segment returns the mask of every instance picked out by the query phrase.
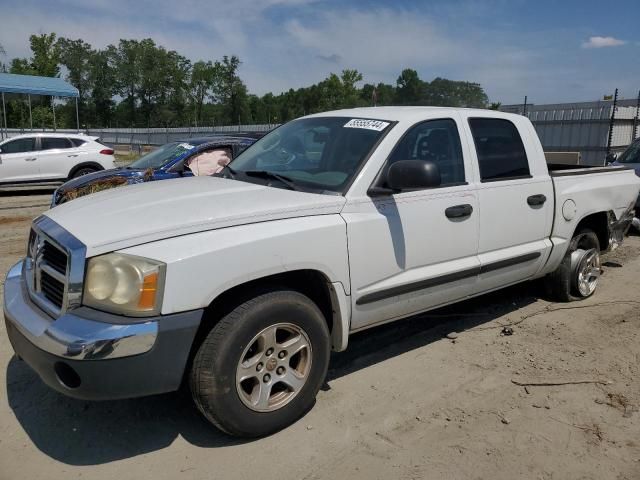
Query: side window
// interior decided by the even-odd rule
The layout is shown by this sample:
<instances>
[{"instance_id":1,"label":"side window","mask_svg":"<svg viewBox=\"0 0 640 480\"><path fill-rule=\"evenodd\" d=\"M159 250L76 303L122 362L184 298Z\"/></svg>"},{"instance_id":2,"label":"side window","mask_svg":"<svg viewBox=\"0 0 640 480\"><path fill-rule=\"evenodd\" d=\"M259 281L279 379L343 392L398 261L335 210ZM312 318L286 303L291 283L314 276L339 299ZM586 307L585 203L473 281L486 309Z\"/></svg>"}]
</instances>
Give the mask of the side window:
<instances>
[{"instance_id":1,"label":"side window","mask_svg":"<svg viewBox=\"0 0 640 480\"><path fill-rule=\"evenodd\" d=\"M73 145L69 139L60 137L42 137L41 140L41 150L60 149L64 149L73 148Z\"/></svg>"},{"instance_id":2,"label":"side window","mask_svg":"<svg viewBox=\"0 0 640 480\"><path fill-rule=\"evenodd\" d=\"M508 120L491 118L470 118L469 123L473 136L480 169L481 181L497 181L530 176L529 166L524 146L516 126Z\"/></svg>"},{"instance_id":3,"label":"side window","mask_svg":"<svg viewBox=\"0 0 640 480\"><path fill-rule=\"evenodd\" d=\"M68 140L70 140L74 147L79 147L87 143L87 141L85 140L75 138L71 138Z\"/></svg>"},{"instance_id":4,"label":"side window","mask_svg":"<svg viewBox=\"0 0 640 480\"><path fill-rule=\"evenodd\" d=\"M0 147L2 153L6 154L30 152L35 150L35 138L21 138L9 142L5 144Z\"/></svg>"},{"instance_id":5,"label":"side window","mask_svg":"<svg viewBox=\"0 0 640 480\"><path fill-rule=\"evenodd\" d=\"M433 162L438 166L442 180L441 186L448 186L464 183L465 179L464 163L460 139L456 123L451 119L442 119L423 122L411 128L399 142L392 153L388 161L388 166L399 160L421 160Z\"/></svg>"}]
</instances>

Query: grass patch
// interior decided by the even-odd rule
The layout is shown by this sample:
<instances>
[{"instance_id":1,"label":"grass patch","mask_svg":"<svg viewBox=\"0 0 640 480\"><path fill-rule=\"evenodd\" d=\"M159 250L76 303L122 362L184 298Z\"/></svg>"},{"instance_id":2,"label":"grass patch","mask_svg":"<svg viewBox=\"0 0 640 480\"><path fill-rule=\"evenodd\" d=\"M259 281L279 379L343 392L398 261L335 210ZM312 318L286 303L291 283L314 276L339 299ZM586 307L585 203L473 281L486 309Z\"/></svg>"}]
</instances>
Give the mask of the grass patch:
<instances>
[{"instance_id":1,"label":"grass patch","mask_svg":"<svg viewBox=\"0 0 640 480\"><path fill-rule=\"evenodd\" d=\"M115 153L114 156L116 165L121 167L122 166L126 166L138 159L141 156L134 151L124 154Z\"/></svg>"}]
</instances>

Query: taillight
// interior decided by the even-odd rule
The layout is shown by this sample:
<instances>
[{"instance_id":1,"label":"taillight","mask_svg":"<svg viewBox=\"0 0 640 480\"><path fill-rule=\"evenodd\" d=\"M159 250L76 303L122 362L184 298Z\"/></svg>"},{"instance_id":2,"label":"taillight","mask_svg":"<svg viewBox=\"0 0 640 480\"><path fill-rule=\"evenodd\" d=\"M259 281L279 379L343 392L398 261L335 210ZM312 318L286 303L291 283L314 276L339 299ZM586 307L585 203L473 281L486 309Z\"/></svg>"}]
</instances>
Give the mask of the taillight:
<instances>
[{"instance_id":1,"label":"taillight","mask_svg":"<svg viewBox=\"0 0 640 480\"><path fill-rule=\"evenodd\" d=\"M113 149L104 149L99 152L100 154L111 155L115 154Z\"/></svg>"}]
</instances>

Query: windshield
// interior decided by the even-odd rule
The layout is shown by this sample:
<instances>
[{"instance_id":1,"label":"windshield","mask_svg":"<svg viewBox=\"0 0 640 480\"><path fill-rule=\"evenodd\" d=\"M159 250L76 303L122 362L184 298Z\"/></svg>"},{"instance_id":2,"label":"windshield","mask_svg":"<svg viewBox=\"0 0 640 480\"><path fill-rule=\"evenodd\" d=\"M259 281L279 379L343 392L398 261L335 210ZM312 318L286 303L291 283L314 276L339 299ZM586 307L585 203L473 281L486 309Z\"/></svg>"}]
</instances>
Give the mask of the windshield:
<instances>
[{"instance_id":1,"label":"windshield","mask_svg":"<svg viewBox=\"0 0 640 480\"><path fill-rule=\"evenodd\" d=\"M343 117L316 117L292 121L269 133L235 159L230 165L233 175L241 174L240 180L266 182L279 176L281 180L273 186L282 186L285 182L289 182L289 188L294 187L319 191L342 192L352 179L375 144L388 129L391 123L386 121Z\"/></svg>"},{"instance_id":2,"label":"windshield","mask_svg":"<svg viewBox=\"0 0 640 480\"><path fill-rule=\"evenodd\" d=\"M640 164L640 141L636 141L630 145L622 154L617 160L618 163L625 164L636 164L636 163Z\"/></svg>"},{"instance_id":3,"label":"windshield","mask_svg":"<svg viewBox=\"0 0 640 480\"><path fill-rule=\"evenodd\" d=\"M149 168L158 169L170 163L174 160L184 155L188 152L193 150L195 146L188 143L180 143L176 142L167 144L143 156L139 159L128 166L127 168L136 169L147 169Z\"/></svg>"}]
</instances>

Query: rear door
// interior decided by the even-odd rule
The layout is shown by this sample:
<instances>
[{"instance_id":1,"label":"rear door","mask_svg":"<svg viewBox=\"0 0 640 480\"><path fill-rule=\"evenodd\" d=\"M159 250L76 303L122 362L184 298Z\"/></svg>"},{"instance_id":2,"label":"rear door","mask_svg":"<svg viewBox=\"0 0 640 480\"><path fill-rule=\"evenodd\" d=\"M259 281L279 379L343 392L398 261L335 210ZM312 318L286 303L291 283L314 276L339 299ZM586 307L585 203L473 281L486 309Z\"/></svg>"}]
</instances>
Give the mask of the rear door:
<instances>
[{"instance_id":1,"label":"rear door","mask_svg":"<svg viewBox=\"0 0 640 480\"><path fill-rule=\"evenodd\" d=\"M40 137L41 144L37 162L39 166L41 179L55 179L66 178L69 174L72 168L82 160L80 158L81 152L68 137Z\"/></svg>"},{"instance_id":2,"label":"rear door","mask_svg":"<svg viewBox=\"0 0 640 480\"><path fill-rule=\"evenodd\" d=\"M32 181L39 179L39 172L36 160L36 139L33 137L10 140L0 146L0 183L11 182Z\"/></svg>"},{"instance_id":3,"label":"rear door","mask_svg":"<svg viewBox=\"0 0 640 480\"><path fill-rule=\"evenodd\" d=\"M533 127L523 119L508 120L504 118L478 117L463 113L467 118L465 124L479 167L478 195L480 210L478 253L480 264L480 274L475 293L498 288L530 278L542 267L551 249L550 234L553 218L554 197L553 186L544 161L536 161L545 157L538 143L530 137L536 133Z\"/></svg>"},{"instance_id":4,"label":"rear door","mask_svg":"<svg viewBox=\"0 0 640 480\"><path fill-rule=\"evenodd\" d=\"M467 152L460 140L459 117L453 116L420 122L410 127L391 152L373 186L385 188L386 171L393 162L401 160L419 160L436 163L440 172L442 181L439 187L429 188L379 196L349 197L342 214L347 224L351 279L352 317L352 330L429 309L435 306L465 297L473 291L479 268L477 254L478 221L479 217L477 191L472 180L474 176Z\"/></svg>"}]
</instances>

